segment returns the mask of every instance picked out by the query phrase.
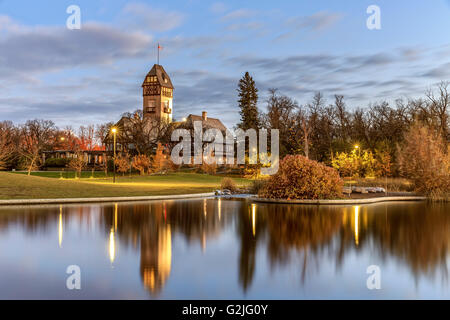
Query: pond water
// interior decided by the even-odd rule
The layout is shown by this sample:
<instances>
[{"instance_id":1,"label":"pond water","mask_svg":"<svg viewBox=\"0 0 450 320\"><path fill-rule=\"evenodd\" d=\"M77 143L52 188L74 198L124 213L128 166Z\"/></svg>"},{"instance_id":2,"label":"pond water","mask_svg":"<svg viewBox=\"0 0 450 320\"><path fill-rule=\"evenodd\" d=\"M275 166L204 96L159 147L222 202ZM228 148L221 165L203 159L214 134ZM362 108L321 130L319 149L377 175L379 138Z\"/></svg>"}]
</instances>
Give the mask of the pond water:
<instances>
[{"instance_id":1,"label":"pond water","mask_svg":"<svg viewBox=\"0 0 450 320\"><path fill-rule=\"evenodd\" d=\"M450 250L450 204L418 202L397 202L355 206L320 206L253 204L247 200L191 199L193 200L106 204L6 207L0 207L0 299L11 299L263 299L407 299L450 298L449 262ZM66 268L71 265L79 265L81 273L81 290L68 290ZM369 276L367 269L371 264L379 267L381 289L368 290L366 282Z\"/></svg>"}]
</instances>

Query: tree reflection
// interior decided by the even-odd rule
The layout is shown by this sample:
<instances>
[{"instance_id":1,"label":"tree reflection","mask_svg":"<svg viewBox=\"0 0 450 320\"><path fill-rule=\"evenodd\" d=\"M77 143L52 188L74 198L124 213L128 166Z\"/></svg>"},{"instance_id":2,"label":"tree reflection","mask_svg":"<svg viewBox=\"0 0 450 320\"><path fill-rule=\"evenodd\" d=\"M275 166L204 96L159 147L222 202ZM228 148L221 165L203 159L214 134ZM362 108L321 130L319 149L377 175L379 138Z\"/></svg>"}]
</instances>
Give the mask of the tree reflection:
<instances>
[{"instance_id":1,"label":"tree reflection","mask_svg":"<svg viewBox=\"0 0 450 320\"><path fill-rule=\"evenodd\" d=\"M448 270L447 263L450 241L450 226L449 205L441 203L391 203L356 206L320 206L253 204L247 201L207 200L139 202L98 205L29 206L0 208L0 234L17 225L31 235L57 232L54 245L63 248L68 239L63 233L72 227L87 229L97 228L109 244L108 253L112 264L117 263L121 253L117 248L130 248L140 254L139 271L143 285L152 296L157 296L170 279L173 264L177 257L173 254L174 236L180 237L193 247L199 246L207 255L208 251L207 242L220 235L223 230L235 227L239 253L237 262L238 268L238 281L243 291L247 292L251 286L257 267L257 253L265 251L270 262L272 272L276 272L275 267L298 263L301 280L305 280L308 270L318 271L323 263L329 263L331 258L339 268L352 253L366 252L385 260L395 259L408 267L416 278L423 275L434 276L438 270L446 278ZM327 253L326 260L323 253Z\"/></svg>"},{"instance_id":2,"label":"tree reflection","mask_svg":"<svg viewBox=\"0 0 450 320\"><path fill-rule=\"evenodd\" d=\"M140 247L140 271L142 282L153 297L159 294L169 278L172 264L172 238L174 233L182 234L188 243L199 243L203 250L206 250L206 242L208 238L218 236L221 230L228 219L222 216L223 208L216 205L216 201L206 199L199 201L185 201L179 202L169 201L129 204L121 204L113 206L105 206L102 216L105 231L116 228L119 241L125 246L130 245L134 248Z\"/></svg>"}]
</instances>

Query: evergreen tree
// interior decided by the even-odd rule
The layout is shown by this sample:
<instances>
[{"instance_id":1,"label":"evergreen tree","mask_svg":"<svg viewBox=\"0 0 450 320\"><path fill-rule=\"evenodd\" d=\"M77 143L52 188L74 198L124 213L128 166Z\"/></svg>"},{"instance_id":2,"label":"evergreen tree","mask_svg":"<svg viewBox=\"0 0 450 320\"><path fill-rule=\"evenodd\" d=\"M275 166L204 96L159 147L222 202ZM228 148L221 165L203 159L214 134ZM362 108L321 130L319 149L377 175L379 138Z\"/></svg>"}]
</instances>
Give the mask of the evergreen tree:
<instances>
[{"instance_id":1,"label":"evergreen tree","mask_svg":"<svg viewBox=\"0 0 450 320\"><path fill-rule=\"evenodd\" d=\"M238 90L237 88L239 99L238 101L240 109L241 121L238 125L238 128L245 130L252 128L256 129L260 128L260 121L257 107L258 95L258 90L255 85L255 82L248 72L246 72L243 78L239 79Z\"/></svg>"}]
</instances>

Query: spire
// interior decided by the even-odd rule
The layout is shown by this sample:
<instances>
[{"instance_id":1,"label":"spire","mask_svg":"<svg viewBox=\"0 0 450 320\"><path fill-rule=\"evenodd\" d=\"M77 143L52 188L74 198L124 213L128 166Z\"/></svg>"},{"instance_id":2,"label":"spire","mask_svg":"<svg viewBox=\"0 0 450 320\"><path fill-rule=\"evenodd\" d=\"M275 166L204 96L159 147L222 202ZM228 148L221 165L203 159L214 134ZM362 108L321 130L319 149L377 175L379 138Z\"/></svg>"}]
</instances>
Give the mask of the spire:
<instances>
[{"instance_id":1,"label":"spire","mask_svg":"<svg viewBox=\"0 0 450 320\"><path fill-rule=\"evenodd\" d=\"M160 49L161 51L163 47L158 43L157 48L157 65L161 64L160 63Z\"/></svg>"}]
</instances>

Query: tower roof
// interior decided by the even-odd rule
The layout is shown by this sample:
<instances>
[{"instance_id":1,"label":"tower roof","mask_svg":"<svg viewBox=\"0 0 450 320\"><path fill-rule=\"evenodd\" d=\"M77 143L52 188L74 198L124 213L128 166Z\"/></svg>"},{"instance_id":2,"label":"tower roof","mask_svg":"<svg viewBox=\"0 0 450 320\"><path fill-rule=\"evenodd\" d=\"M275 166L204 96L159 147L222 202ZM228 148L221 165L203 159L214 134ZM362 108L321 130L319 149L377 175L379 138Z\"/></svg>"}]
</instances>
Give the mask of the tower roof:
<instances>
[{"instance_id":1,"label":"tower roof","mask_svg":"<svg viewBox=\"0 0 450 320\"><path fill-rule=\"evenodd\" d=\"M148 73L142 85L149 83L149 77L154 76L156 76L159 84L160 86L168 88L173 89L173 85L169 76L162 66L157 64L156 63Z\"/></svg>"}]
</instances>

